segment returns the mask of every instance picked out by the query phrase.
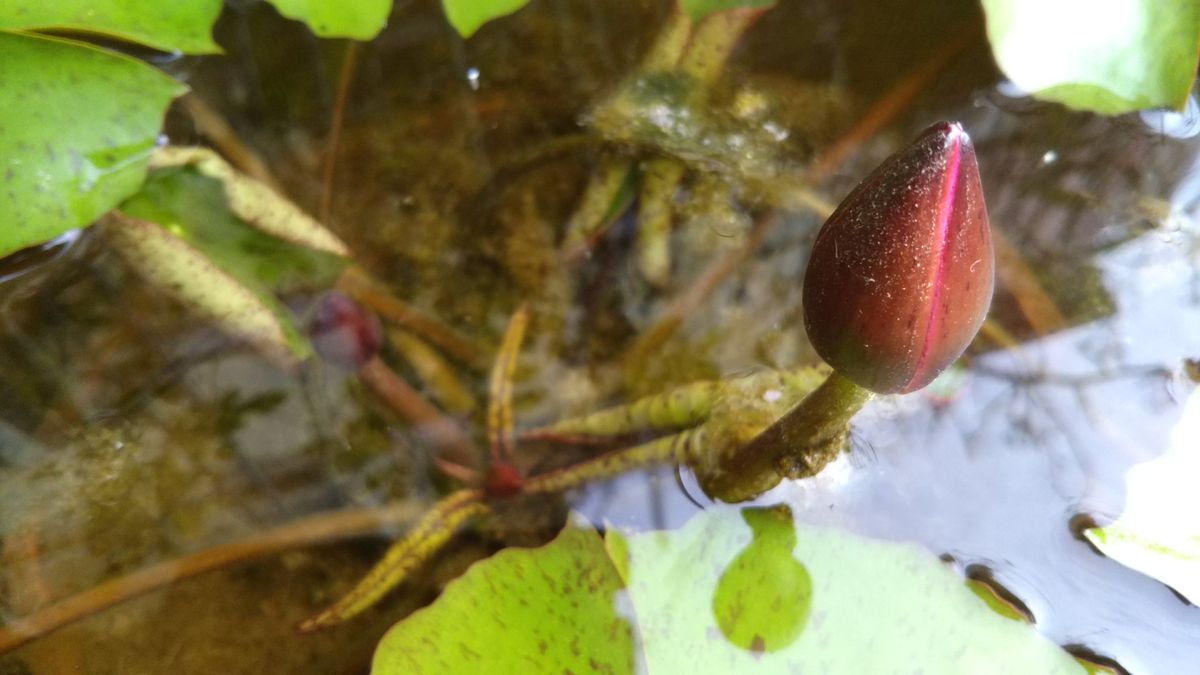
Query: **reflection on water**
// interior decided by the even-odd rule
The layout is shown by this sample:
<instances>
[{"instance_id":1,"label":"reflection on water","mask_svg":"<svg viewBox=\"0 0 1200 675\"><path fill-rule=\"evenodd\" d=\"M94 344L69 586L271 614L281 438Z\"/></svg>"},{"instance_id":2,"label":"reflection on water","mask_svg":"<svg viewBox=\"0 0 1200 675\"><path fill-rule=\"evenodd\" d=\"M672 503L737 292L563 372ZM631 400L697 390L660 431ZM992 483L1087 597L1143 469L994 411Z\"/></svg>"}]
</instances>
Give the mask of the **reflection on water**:
<instances>
[{"instance_id":1,"label":"reflection on water","mask_svg":"<svg viewBox=\"0 0 1200 675\"><path fill-rule=\"evenodd\" d=\"M968 569L984 569L1027 607L1048 639L1115 658L1133 673L1185 673L1195 669L1200 614L1159 582L1094 553L1068 526L1080 513L1105 523L1123 512L1126 471L1164 452L1192 384L1182 377L1185 360L1200 358L1200 140L1194 133L1195 106L1183 115L1104 120L1003 95L983 44L966 49L891 126L872 136L816 190L833 203L878 162L934 119L960 119L975 139L993 226L1010 245L992 316L995 330L980 339L956 396L887 398L873 402L854 428L854 451L815 478L781 486L759 502L784 502L800 523L919 545ZM448 33L436 3L401 3L403 18L364 52L350 110L331 223L370 270L413 303L485 345L494 345L515 305L529 300L535 317L529 354L518 371L518 426L529 426L688 380L805 364L813 357L800 328L798 286L817 216L785 211L759 251L684 320L679 333L636 369L624 371L616 359L732 236L721 224L747 219L756 208L720 170L720 192L681 193L679 218L697 227L676 230L674 284L659 292L639 281L627 256L636 233L623 220L578 264L562 265L552 250L590 172L607 155L587 143L531 163L553 140L582 133L586 110L630 70L661 20L664 3L586 3L546 0L464 44ZM6 619L132 568L317 512L404 497L427 502L440 488L427 469L427 447L351 380L335 372L284 374L139 281L87 232L41 259L6 261L0 270L0 528L3 550L1 615ZM126 657L180 665L180 672L257 672L245 655L276 650L310 667L360 665L384 627L430 597L433 588L494 547L494 539L470 534L419 583L391 597L384 610L342 634L299 640L290 627L356 578L376 550L311 551L182 585L18 653L43 663L88 663L113 673ZM792 140L821 152L976 10L974 3L785 3L753 29L732 66L740 79L752 74ZM219 35L231 56L174 64L267 159L292 196L315 213L336 49L273 17L263 3L233 3ZM678 526L698 509L665 468L595 485L568 499L594 521L649 528ZM770 636L718 615L723 638L768 656L774 641L800 640L819 619L789 606ZM725 562L757 546L783 552L791 543L745 533ZM235 649L188 659L186 645L221 642L238 637ZM587 448L540 456L529 447L531 467L585 456ZM805 596L798 561L782 559L795 597ZM464 366L467 393L483 401L483 375ZM176 141L199 141L189 123L170 128ZM748 567L744 577L726 576L725 594L759 573ZM697 613L735 605L707 595ZM462 424L481 438L483 420L464 414Z\"/></svg>"}]
</instances>

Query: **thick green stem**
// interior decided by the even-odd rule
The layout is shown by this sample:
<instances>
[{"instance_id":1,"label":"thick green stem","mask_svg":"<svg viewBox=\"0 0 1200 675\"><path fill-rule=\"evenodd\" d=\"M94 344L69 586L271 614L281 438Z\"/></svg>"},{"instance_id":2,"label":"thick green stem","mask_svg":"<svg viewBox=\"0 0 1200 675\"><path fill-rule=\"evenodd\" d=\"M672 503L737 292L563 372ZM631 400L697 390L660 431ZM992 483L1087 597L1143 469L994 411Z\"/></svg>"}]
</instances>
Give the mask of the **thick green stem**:
<instances>
[{"instance_id":1,"label":"thick green stem","mask_svg":"<svg viewBox=\"0 0 1200 675\"><path fill-rule=\"evenodd\" d=\"M796 477L816 474L831 457L827 446L845 433L850 420L874 394L834 372L813 392L744 447L720 463L720 470L702 478L702 486L709 495L730 502L746 501L775 486L785 474Z\"/></svg>"}]
</instances>

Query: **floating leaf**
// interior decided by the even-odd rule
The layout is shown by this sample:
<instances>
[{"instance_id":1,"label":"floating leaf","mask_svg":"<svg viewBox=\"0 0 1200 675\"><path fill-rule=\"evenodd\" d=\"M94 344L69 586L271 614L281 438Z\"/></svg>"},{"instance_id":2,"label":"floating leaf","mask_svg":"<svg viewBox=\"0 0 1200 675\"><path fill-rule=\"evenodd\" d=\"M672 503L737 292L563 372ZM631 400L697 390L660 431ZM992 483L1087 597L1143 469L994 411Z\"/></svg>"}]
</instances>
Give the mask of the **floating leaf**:
<instances>
[{"instance_id":1,"label":"floating leaf","mask_svg":"<svg viewBox=\"0 0 1200 675\"><path fill-rule=\"evenodd\" d=\"M373 673L493 672L732 673L819 673L823 675L956 674L1084 673L1073 658L1026 625L995 614L961 579L929 552L911 545L871 541L838 530L796 525L785 507L748 509L714 506L677 531L638 533L607 532L603 549L592 532L574 525L543 549L506 551L476 565L431 606L394 626L378 647Z\"/></svg>"},{"instance_id":2,"label":"floating leaf","mask_svg":"<svg viewBox=\"0 0 1200 675\"><path fill-rule=\"evenodd\" d=\"M137 190L145 176L146 162L154 147L166 105L186 88L145 64L123 56L68 41L0 32L0 256L50 239L90 223Z\"/></svg>"},{"instance_id":3,"label":"floating leaf","mask_svg":"<svg viewBox=\"0 0 1200 675\"><path fill-rule=\"evenodd\" d=\"M1062 103L1070 107L1113 115L1146 108L1170 106L1181 110L1195 77L1200 41L1200 0L1096 0L1089 2L1068 2L1064 0L982 0L987 19L987 31L997 63L1015 85L1037 97Z\"/></svg>"},{"instance_id":4,"label":"floating leaf","mask_svg":"<svg viewBox=\"0 0 1200 675\"><path fill-rule=\"evenodd\" d=\"M284 364L306 357L312 349L274 293L298 284L328 285L342 269L345 259L323 252L299 247L261 232L236 216L227 205L223 184L189 167L159 169L150 173L142 190L121 205L121 213L110 220L106 232L116 249L153 283L176 294L186 304L218 321L225 330L249 341L265 354Z\"/></svg>"},{"instance_id":5,"label":"floating leaf","mask_svg":"<svg viewBox=\"0 0 1200 675\"><path fill-rule=\"evenodd\" d=\"M321 37L342 37L363 40L373 39L385 26L392 7L392 0L341 0L334 2L327 0L268 0L283 16L300 21L308 25L315 34Z\"/></svg>"},{"instance_id":6,"label":"floating leaf","mask_svg":"<svg viewBox=\"0 0 1200 675\"><path fill-rule=\"evenodd\" d=\"M587 525L569 525L553 542L537 549L508 549L471 568L464 576L451 583L434 605L419 611L393 627L378 644L371 673L375 675L454 673L563 673L633 673L634 653L631 625L617 614L617 597L621 583L596 532Z\"/></svg>"},{"instance_id":7,"label":"floating leaf","mask_svg":"<svg viewBox=\"0 0 1200 675\"><path fill-rule=\"evenodd\" d=\"M825 675L881 675L920 672L927 674L1083 673L1072 658L1029 627L994 614L957 576L930 553L913 545L867 540L842 531L795 524L788 518L758 516L752 533L742 521L754 519L738 509L721 507L708 510L677 531L627 535L610 531L606 539L621 572L642 637L648 673L821 673ZM762 568L786 565L788 556L804 567L811 580L811 617L793 639L780 650L748 650L726 638L712 606L731 567L755 550L776 560L755 562ZM779 541L794 537L794 549L762 544L772 536Z\"/></svg>"},{"instance_id":8,"label":"floating leaf","mask_svg":"<svg viewBox=\"0 0 1200 675\"><path fill-rule=\"evenodd\" d=\"M442 0L445 12L450 23L464 39L471 36L483 25L489 21L516 12L528 4L529 0Z\"/></svg>"},{"instance_id":9,"label":"floating leaf","mask_svg":"<svg viewBox=\"0 0 1200 675\"><path fill-rule=\"evenodd\" d=\"M764 9L771 8L776 4L776 0L680 0L680 6L690 17L693 21L698 22L712 13L737 9Z\"/></svg>"},{"instance_id":10,"label":"floating leaf","mask_svg":"<svg viewBox=\"0 0 1200 675\"><path fill-rule=\"evenodd\" d=\"M1129 567L1148 575L1172 587L1194 604L1200 604L1200 493L1196 489L1196 480L1200 473L1200 447L1195 440L1200 437L1200 388L1190 395L1181 419L1173 431L1169 447L1163 455L1131 468L1126 475L1126 503L1122 514L1112 525L1085 530L1086 537L1106 555Z\"/></svg>"},{"instance_id":11,"label":"floating leaf","mask_svg":"<svg viewBox=\"0 0 1200 675\"><path fill-rule=\"evenodd\" d=\"M140 43L160 50L190 53L213 53L221 50L211 38L211 29L223 6L222 0L73 0L5 0L0 6L0 30L44 30L89 32Z\"/></svg>"}]
</instances>

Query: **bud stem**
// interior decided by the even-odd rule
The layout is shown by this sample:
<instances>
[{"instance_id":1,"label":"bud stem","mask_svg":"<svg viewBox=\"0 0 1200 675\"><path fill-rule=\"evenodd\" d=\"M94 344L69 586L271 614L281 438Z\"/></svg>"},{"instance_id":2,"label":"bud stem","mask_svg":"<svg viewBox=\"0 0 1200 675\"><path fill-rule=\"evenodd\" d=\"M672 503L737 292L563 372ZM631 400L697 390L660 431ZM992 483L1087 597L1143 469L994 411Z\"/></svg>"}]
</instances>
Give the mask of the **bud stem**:
<instances>
[{"instance_id":1,"label":"bud stem","mask_svg":"<svg viewBox=\"0 0 1200 675\"><path fill-rule=\"evenodd\" d=\"M835 370L818 388L750 442L722 463L719 475L704 484L706 492L725 501L734 502L747 500L776 485L782 478L780 464L790 463L798 467L801 475L812 475L819 471L828 459L827 452L821 446L844 432L850 420L874 394L840 375Z\"/></svg>"}]
</instances>

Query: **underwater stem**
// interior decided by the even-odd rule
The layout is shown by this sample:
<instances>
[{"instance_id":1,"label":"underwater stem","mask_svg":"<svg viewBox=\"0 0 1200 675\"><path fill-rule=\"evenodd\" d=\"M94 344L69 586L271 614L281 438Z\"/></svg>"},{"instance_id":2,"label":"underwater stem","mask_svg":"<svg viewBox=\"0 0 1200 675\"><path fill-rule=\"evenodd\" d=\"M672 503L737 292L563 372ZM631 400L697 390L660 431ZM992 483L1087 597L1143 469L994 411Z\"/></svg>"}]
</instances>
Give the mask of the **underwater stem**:
<instances>
[{"instance_id":1,"label":"underwater stem","mask_svg":"<svg viewBox=\"0 0 1200 675\"><path fill-rule=\"evenodd\" d=\"M780 466L784 463L804 467L807 453L845 432L850 420L873 395L835 371L813 392L753 440L722 463L720 472L703 485L706 492L728 502L745 501L776 485L782 477Z\"/></svg>"},{"instance_id":2,"label":"underwater stem","mask_svg":"<svg viewBox=\"0 0 1200 675\"><path fill-rule=\"evenodd\" d=\"M80 593L41 608L26 617L8 619L5 625L0 627L0 654L13 650L75 622L121 603L202 573L310 545L348 539L379 531L384 526L410 522L425 510L425 505L413 500L377 508L351 509L302 519L234 541L188 554L109 580Z\"/></svg>"}]
</instances>

